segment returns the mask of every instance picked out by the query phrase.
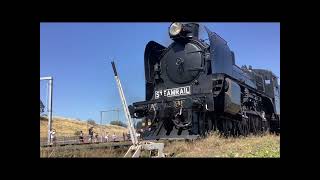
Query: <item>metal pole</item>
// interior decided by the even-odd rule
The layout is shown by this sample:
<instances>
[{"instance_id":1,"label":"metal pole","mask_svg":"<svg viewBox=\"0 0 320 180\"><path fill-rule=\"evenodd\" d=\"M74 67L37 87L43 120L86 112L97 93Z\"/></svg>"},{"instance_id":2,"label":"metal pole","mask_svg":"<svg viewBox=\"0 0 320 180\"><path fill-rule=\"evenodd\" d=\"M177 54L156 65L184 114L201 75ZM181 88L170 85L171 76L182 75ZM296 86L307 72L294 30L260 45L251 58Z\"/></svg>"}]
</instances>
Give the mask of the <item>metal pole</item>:
<instances>
[{"instance_id":1,"label":"metal pole","mask_svg":"<svg viewBox=\"0 0 320 180\"><path fill-rule=\"evenodd\" d=\"M50 133L52 126L52 122L51 124L52 120L52 95L53 91L52 93L53 87L53 80L52 76L49 80L49 94L48 109L48 144L52 143L51 142L51 138Z\"/></svg>"},{"instance_id":2,"label":"metal pole","mask_svg":"<svg viewBox=\"0 0 320 180\"><path fill-rule=\"evenodd\" d=\"M48 146L51 142L51 138L50 133L52 126L52 100L53 84L53 78L51 77L40 77L40 81L43 80L48 80L47 88L49 85L48 91L48 95L49 93L47 101L48 119Z\"/></svg>"},{"instance_id":3,"label":"metal pole","mask_svg":"<svg viewBox=\"0 0 320 180\"><path fill-rule=\"evenodd\" d=\"M52 80L54 78L50 77L40 77L40 80Z\"/></svg>"},{"instance_id":4,"label":"metal pole","mask_svg":"<svg viewBox=\"0 0 320 180\"><path fill-rule=\"evenodd\" d=\"M100 124L102 124L102 111L100 111Z\"/></svg>"},{"instance_id":5,"label":"metal pole","mask_svg":"<svg viewBox=\"0 0 320 180\"><path fill-rule=\"evenodd\" d=\"M134 145L138 145L138 140L135 131L134 127L132 125L132 121L127 104L124 94L119 77L118 76L114 62L113 61L111 62L114 73L114 74L118 89L121 101L122 101L123 108L126 118L128 122L128 127L130 134L132 142Z\"/></svg>"},{"instance_id":6,"label":"metal pole","mask_svg":"<svg viewBox=\"0 0 320 180\"><path fill-rule=\"evenodd\" d=\"M118 122L119 120L119 113L120 109L118 108L114 109L113 109L105 111L100 111L100 117L101 121L100 119L101 129L102 127L102 121L103 123L102 117L104 112L116 112L114 111L118 112ZM102 138L101 136L101 140L102 142ZM102 134L102 129L101 132Z\"/></svg>"},{"instance_id":7,"label":"metal pole","mask_svg":"<svg viewBox=\"0 0 320 180\"><path fill-rule=\"evenodd\" d=\"M120 121L119 118L119 108L115 109L117 110L117 120Z\"/></svg>"},{"instance_id":8,"label":"metal pole","mask_svg":"<svg viewBox=\"0 0 320 180\"><path fill-rule=\"evenodd\" d=\"M102 111L100 111L101 118L100 125L100 131L101 141L102 143Z\"/></svg>"}]
</instances>

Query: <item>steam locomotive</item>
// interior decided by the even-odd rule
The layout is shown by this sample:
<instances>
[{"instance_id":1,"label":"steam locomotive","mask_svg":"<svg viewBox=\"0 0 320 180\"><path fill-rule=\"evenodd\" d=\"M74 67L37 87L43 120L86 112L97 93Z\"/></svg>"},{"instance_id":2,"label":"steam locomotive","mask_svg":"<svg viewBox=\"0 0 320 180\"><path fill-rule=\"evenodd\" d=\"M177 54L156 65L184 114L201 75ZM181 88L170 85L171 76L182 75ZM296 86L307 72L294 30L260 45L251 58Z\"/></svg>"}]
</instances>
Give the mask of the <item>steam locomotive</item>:
<instances>
[{"instance_id":1,"label":"steam locomotive","mask_svg":"<svg viewBox=\"0 0 320 180\"><path fill-rule=\"evenodd\" d=\"M183 23L175 22L170 25L169 30L169 35L173 42L167 47L151 40L146 46L144 56L146 101L136 102L129 106L129 110L132 118L143 118L143 122L147 127L141 136L145 139L192 139L204 136L209 132L217 131L224 135L229 136L247 135L251 133L256 134L264 132L273 132L280 133L280 87L276 75L269 70L249 68L245 66L239 67L235 64L235 56L228 46L226 41L217 34L211 31L205 26L203 26L207 35L209 42L199 38L199 29L200 25L197 23Z\"/></svg>"}]
</instances>

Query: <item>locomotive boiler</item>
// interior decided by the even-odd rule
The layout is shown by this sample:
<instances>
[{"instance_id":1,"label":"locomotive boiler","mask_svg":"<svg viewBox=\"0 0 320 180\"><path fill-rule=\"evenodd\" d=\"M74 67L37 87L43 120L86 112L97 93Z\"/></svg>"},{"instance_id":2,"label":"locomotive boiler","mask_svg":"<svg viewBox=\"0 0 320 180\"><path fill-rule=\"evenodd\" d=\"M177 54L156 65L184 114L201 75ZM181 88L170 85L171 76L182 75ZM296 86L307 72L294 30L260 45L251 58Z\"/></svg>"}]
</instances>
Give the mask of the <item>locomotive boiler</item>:
<instances>
[{"instance_id":1,"label":"locomotive boiler","mask_svg":"<svg viewBox=\"0 0 320 180\"><path fill-rule=\"evenodd\" d=\"M199 38L199 24L195 23L179 23L175 22L170 25L169 30L169 35L173 42L167 47L151 40L146 46L144 55L145 77L145 101L136 102L129 106L130 115L134 118L143 118L143 123L146 126L142 135L144 139L191 139L206 135L208 132L217 131L224 135L228 136L247 135L251 133L255 134L267 131L280 133L280 88L277 77L270 70L258 69L253 69L245 66L239 67L235 64L235 56L224 39L204 26L208 41Z\"/></svg>"}]
</instances>

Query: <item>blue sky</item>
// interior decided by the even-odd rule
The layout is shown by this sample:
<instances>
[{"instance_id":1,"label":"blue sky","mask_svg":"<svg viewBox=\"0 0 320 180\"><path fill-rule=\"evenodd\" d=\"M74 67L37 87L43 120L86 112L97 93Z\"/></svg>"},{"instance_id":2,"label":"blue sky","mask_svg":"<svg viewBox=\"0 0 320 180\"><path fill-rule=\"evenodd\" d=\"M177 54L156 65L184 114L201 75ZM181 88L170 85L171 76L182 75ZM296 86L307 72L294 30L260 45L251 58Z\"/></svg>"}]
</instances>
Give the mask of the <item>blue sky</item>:
<instances>
[{"instance_id":1,"label":"blue sky","mask_svg":"<svg viewBox=\"0 0 320 180\"><path fill-rule=\"evenodd\" d=\"M40 76L53 76L54 80L53 105L53 115L58 116L62 116L86 120L90 118L100 122L100 111L118 108L122 108L121 103L114 78L110 62L115 59L116 64L128 104L131 104L136 101L143 101L145 96L143 58L145 45L152 40L164 45L168 45L171 41L168 35L168 27L171 23L40 23ZM262 68L272 70L276 75L280 77L280 23L202 23L211 30L217 33L227 41L230 48L234 51L237 65L252 65L253 68ZM116 113L105 113L103 116L103 124L116 119ZM45 101L46 93L46 86L45 82L40 82L40 93L41 99ZM120 120L125 121L124 116L120 115Z\"/></svg>"}]
</instances>

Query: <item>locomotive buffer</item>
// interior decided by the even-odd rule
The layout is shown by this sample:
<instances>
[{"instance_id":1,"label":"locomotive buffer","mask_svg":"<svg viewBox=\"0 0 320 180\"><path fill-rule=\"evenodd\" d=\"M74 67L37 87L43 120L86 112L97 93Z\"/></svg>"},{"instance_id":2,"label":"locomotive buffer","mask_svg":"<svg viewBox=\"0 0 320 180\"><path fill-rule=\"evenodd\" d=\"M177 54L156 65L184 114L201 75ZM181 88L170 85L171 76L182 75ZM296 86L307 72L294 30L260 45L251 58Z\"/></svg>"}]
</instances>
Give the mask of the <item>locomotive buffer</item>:
<instances>
[{"instance_id":1,"label":"locomotive buffer","mask_svg":"<svg viewBox=\"0 0 320 180\"><path fill-rule=\"evenodd\" d=\"M113 61L111 62L117 84L118 89L122 103L126 119L127 119L128 123L128 127L131 139L133 145L132 145L124 156L125 157L129 157L130 155L133 157L140 157L141 152L144 150L150 151L150 156L152 156L152 151L157 151L157 155L154 157L165 157L163 152L164 144L162 143L156 143L144 141L140 142L138 140L135 129L133 125L131 117L129 111L126 101L121 84L121 83L116 70L115 64Z\"/></svg>"}]
</instances>

